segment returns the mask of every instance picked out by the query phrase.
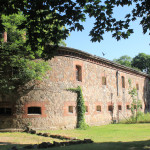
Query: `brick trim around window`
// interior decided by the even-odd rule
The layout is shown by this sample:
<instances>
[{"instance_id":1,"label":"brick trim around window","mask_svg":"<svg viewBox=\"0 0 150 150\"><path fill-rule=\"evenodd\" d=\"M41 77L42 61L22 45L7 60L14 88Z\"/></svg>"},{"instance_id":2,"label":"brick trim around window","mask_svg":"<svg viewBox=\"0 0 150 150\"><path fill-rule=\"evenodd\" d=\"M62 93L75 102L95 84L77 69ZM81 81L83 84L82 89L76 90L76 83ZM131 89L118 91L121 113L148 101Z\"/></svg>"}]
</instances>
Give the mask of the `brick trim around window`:
<instances>
[{"instance_id":1,"label":"brick trim around window","mask_svg":"<svg viewBox=\"0 0 150 150\"><path fill-rule=\"evenodd\" d=\"M68 102L64 102L63 111L63 115L66 116L76 116L77 115L76 112L76 102L74 101L66 101ZM73 112L69 112L69 107L73 107Z\"/></svg>"},{"instance_id":2,"label":"brick trim around window","mask_svg":"<svg viewBox=\"0 0 150 150\"><path fill-rule=\"evenodd\" d=\"M11 117L12 118L15 112L15 108L13 103L9 102L0 102L0 108L3 109L3 108L6 109L10 109L11 113L12 114L0 114L0 118L6 118Z\"/></svg>"},{"instance_id":3,"label":"brick trim around window","mask_svg":"<svg viewBox=\"0 0 150 150\"><path fill-rule=\"evenodd\" d=\"M74 70L74 81L76 82L80 82L81 84L84 80L84 70L83 63L80 61L75 61L73 62ZM78 76L78 77L77 78L77 76Z\"/></svg>"},{"instance_id":4,"label":"brick trim around window","mask_svg":"<svg viewBox=\"0 0 150 150\"><path fill-rule=\"evenodd\" d=\"M126 102L126 106L125 107L126 111L130 111L131 109L130 110L131 106L131 103L130 102ZM128 108L127 109L127 107L128 107Z\"/></svg>"},{"instance_id":5,"label":"brick trim around window","mask_svg":"<svg viewBox=\"0 0 150 150\"><path fill-rule=\"evenodd\" d=\"M123 107L122 102L118 102L117 105L117 111L123 111Z\"/></svg>"},{"instance_id":6,"label":"brick trim around window","mask_svg":"<svg viewBox=\"0 0 150 150\"><path fill-rule=\"evenodd\" d=\"M95 116L97 114L102 114L103 113L103 109L102 102L95 102L95 107L93 108L95 108L94 112ZM101 106L101 111L97 111L97 106Z\"/></svg>"},{"instance_id":7,"label":"brick trim around window","mask_svg":"<svg viewBox=\"0 0 150 150\"><path fill-rule=\"evenodd\" d=\"M108 102L107 105L107 111L110 113L112 113L114 109L114 103L110 102ZM111 112L109 107L112 107L112 111Z\"/></svg>"},{"instance_id":8,"label":"brick trim around window","mask_svg":"<svg viewBox=\"0 0 150 150\"><path fill-rule=\"evenodd\" d=\"M49 103L47 102L41 102L34 101L26 103L25 103L24 107L24 111L23 118L33 118L46 117L45 109L46 111L45 105ZM41 114L28 114L28 107L40 107L41 109Z\"/></svg>"}]
</instances>

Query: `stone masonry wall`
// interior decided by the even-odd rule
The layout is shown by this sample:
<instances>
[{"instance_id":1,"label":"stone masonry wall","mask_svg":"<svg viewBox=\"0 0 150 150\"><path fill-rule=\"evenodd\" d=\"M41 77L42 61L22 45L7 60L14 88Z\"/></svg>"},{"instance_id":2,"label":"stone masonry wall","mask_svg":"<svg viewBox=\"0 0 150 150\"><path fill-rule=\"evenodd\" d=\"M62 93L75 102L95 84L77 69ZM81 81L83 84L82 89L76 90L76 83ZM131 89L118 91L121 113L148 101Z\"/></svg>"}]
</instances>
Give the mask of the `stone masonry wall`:
<instances>
[{"instance_id":1,"label":"stone masonry wall","mask_svg":"<svg viewBox=\"0 0 150 150\"><path fill-rule=\"evenodd\" d=\"M125 118L129 117L131 114L131 110L127 109L127 105L131 105L132 100L129 94L128 95L129 85L128 80L131 79L133 88L134 86L135 88L137 83L139 86L138 97L142 102L142 107L141 111L145 112L145 105L149 103L148 90L147 86L148 84L148 79L146 76L122 69L122 68L111 66L106 63L98 63L92 62L86 59L81 58L79 55L73 58L71 54L69 55L59 55L50 60L49 63L52 69L52 70L48 72L45 78L41 81L32 81L25 85L24 89L21 89L18 94L18 97L13 98L13 104L11 99L7 98L0 98L0 102L1 106L6 104L14 110L11 116L0 116L0 128L23 128L26 126L30 125L34 128L39 129L57 129L59 128L64 129L75 128L77 120L76 103L77 97L76 93L73 93L67 90L69 88L76 88L77 86L81 86L83 91L83 95L85 100L85 104L87 107L87 111L85 115L87 124L92 125L98 125L107 124L114 120L118 121ZM28 114L28 107L41 107L41 114ZM82 71L82 81L76 81L76 66L80 66ZM113 113L107 109L109 105L114 106ZM106 77L106 85L102 85L102 77ZM125 88L122 87L122 75L125 79ZM97 111L97 106L101 106L101 111ZM73 110L69 113L69 106L71 106ZM118 110L118 105L121 105L121 110ZM117 71L118 73L118 85L117 82Z\"/></svg>"}]
</instances>

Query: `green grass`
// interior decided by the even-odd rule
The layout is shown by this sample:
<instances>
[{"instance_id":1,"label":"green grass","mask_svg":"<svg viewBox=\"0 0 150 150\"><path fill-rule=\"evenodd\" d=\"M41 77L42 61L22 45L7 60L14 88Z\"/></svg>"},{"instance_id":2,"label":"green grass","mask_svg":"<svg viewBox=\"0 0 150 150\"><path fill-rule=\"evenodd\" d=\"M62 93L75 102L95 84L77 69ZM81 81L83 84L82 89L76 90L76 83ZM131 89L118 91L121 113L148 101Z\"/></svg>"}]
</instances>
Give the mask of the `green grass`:
<instances>
[{"instance_id":1,"label":"green grass","mask_svg":"<svg viewBox=\"0 0 150 150\"><path fill-rule=\"evenodd\" d=\"M90 127L86 130L77 130L79 129L71 130L63 130L51 131L47 131L53 134L58 134L65 135L73 137L77 137L81 139L87 138L91 138L95 142L114 142L121 141L125 142L130 141L137 141L142 139L145 140L150 139L150 124L110 124L112 125L107 125L96 127ZM43 130L42 132L44 132Z\"/></svg>"},{"instance_id":2,"label":"green grass","mask_svg":"<svg viewBox=\"0 0 150 150\"><path fill-rule=\"evenodd\" d=\"M114 124L96 127L90 127L86 130L76 130L78 129L72 130L66 130L46 131L40 131L43 132L49 132L53 134L57 134L66 135L72 137L76 137L80 139L89 138L91 138L95 142L92 144L72 145L72 146L61 147L51 148L53 150L82 150L111 150L111 149L118 150L146 150L150 149L150 124L146 123L148 124ZM22 148L22 144L25 145L30 143L34 144L36 143L40 143L44 141L48 141L51 142L56 139L54 139L43 137L38 136L25 133L0 133L0 142L3 141L3 143L5 138L5 142L9 142L13 144L17 144L17 146L21 146ZM6 143L5 145L0 145L0 150L5 150L12 146Z\"/></svg>"}]
</instances>

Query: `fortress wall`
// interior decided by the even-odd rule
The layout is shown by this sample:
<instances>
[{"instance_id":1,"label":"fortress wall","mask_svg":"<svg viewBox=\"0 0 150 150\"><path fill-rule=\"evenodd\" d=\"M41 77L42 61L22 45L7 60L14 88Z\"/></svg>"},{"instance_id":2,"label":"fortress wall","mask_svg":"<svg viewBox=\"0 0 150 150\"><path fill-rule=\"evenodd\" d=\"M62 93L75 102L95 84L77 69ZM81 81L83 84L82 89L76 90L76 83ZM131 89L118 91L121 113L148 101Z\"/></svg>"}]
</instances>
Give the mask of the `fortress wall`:
<instances>
[{"instance_id":1,"label":"fortress wall","mask_svg":"<svg viewBox=\"0 0 150 150\"><path fill-rule=\"evenodd\" d=\"M1 107L7 107L12 109L11 115L0 115L0 128L23 128L26 126L30 125L34 128L39 129L57 129L59 128L64 129L75 128L77 120L76 103L77 97L76 93L66 90L69 88L76 88L77 86L81 86L83 93L84 98L87 109L85 116L87 124L92 125L100 125L107 124L112 122L112 120L118 121L122 119L127 118L131 115L131 110L127 109L127 105L131 106L132 100L128 93L129 89L129 85L128 80L131 79L133 87L139 86L138 97L142 101L142 106L141 110L142 112L146 111L145 105L149 104L148 85L148 76L142 74L123 67L118 66L110 63L110 60L108 63L103 60L99 59L95 59L86 56L82 56L79 52L75 56L72 52L70 53L66 52L62 53L60 53L49 61L49 65L51 66L52 70L48 72L45 78L41 81L32 81L26 84L24 88L19 90L17 95L9 97L4 96L0 98L0 103ZM29 107L34 107L41 108L39 114L29 113L28 112ZM80 75L81 81L77 81L77 66L81 67L80 68ZM108 111L108 106L112 106L113 111ZM106 80L106 85L103 85L103 76ZM122 77L124 77L124 88L122 81ZM37 112L40 110L36 110Z\"/></svg>"}]
</instances>

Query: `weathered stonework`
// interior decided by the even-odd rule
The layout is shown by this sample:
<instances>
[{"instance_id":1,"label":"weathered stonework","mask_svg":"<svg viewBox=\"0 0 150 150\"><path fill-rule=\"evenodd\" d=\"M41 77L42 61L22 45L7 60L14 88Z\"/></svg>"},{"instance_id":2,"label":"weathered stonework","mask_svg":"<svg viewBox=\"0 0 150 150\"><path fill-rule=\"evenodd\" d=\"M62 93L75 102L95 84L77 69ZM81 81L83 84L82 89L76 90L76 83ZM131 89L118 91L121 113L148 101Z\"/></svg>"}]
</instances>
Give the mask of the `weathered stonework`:
<instances>
[{"instance_id":1,"label":"weathered stonework","mask_svg":"<svg viewBox=\"0 0 150 150\"><path fill-rule=\"evenodd\" d=\"M64 129L75 128L77 120L76 103L77 97L76 93L66 90L69 88L76 88L77 86L81 86L83 91L83 95L85 100L85 104L87 107L87 111L85 115L86 120L87 124L92 125L98 125L107 124L115 120L117 121L121 119L129 117L131 114L131 110L127 109L127 105L131 105L132 100L129 94L128 95L129 87L128 79L132 79L132 86L136 88L136 84L139 84L138 97L142 102L142 111L144 112L149 111L150 100L149 93L148 84L150 77L146 74L137 71L115 63L99 57L97 57L81 51L69 48L60 47L58 50L58 53L53 59L49 60L49 65L51 66L52 70L48 72L45 78L41 81L32 81L26 84L23 89L19 89L18 94L0 97L0 107L7 107L12 109L12 115L8 115L6 116L0 115L0 128L23 128L26 126L30 125L34 128L39 129L57 129L59 128ZM28 107L41 107L41 114L28 114ZM81 66L82 75L82 81L76 81L76 66ZM106 77L106 85L102 85L102 77ZM125 88L122 87L122 75L125 80ZM108 106L113 106L113 113L108 110ZM69 112L69 106L73 106L73 112ZM97 111L97 106L100 106L101 111ZM121 110L118 110L118 107L121 107Z\"/></svg>"}]
</instances>

